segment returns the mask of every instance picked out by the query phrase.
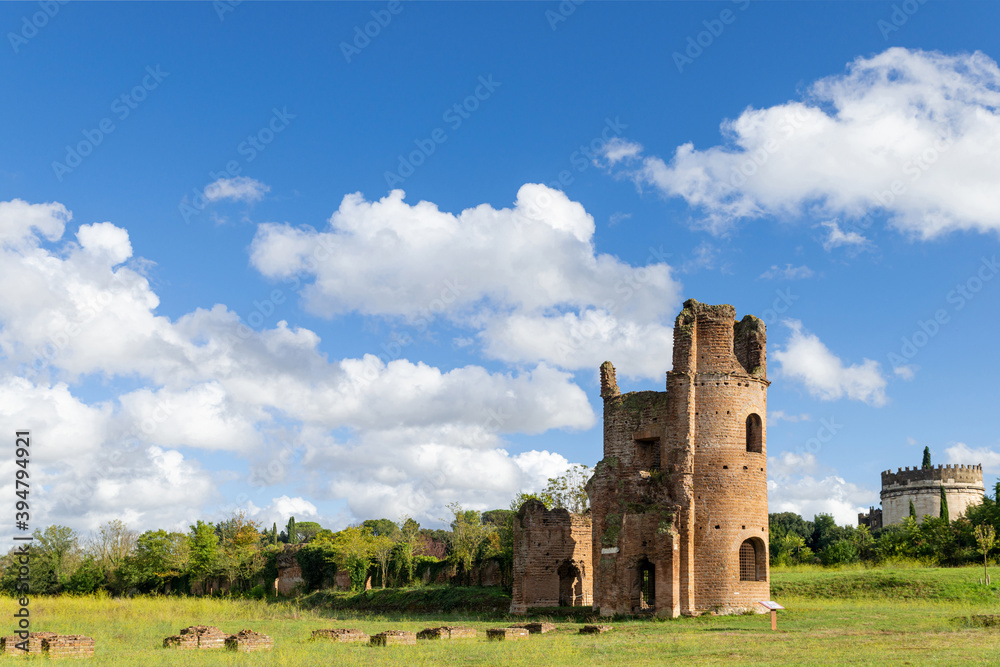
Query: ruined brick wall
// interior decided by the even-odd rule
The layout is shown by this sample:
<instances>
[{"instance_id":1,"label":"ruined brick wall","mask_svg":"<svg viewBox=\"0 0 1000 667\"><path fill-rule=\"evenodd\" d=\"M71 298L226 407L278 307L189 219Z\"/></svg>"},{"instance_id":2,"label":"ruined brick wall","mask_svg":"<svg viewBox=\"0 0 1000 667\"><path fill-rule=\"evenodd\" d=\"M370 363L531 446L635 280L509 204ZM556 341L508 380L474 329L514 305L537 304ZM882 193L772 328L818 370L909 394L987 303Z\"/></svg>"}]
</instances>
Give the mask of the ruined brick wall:
<instances>
[{"instance_id":1,"label":"ruined brick wall","mask_svg":"<svg viewBox=\"0 0 1000 667\"><path fill-rule=\"evenodd\" d=\"M276 564L278 575L274 583L276 594L284 596L292 595L297 588L304 586L304 580L301 569L296 558L297 552L301 549L301 545L286 545L282 552L276 557Z\"/></svg>"},{"instance_id":2,"label":"ruined brick wall","mask_svg":"<svg viewBox=\"0 0 1000 667\"><path fill-rule=\"evenodd\" d=\"M521 507L514 521L514 535L513 583L511 613L522 614L530 607L588 606L592 604L593 582L591 560L591 525L589 516L574 515L564 509L546 510L543 504L536 500L529 500Z\"/></svg>"},{"instance_id":3,"label":"ruined brick wall","mask_svg":"<svg viewBox=\"0 0 1000 667\"><path fill-rule=\"evenodd\" d=\"M858 526L865 526L872 530L882 529L883 524L882 510L871 506L869 512L865 513L858 513Z\"/></svg>"},{"instance_id":4,"label":"ruined brick wall","mask_svg":"<svg viewBox=\"0 0 1000 667\"><path fill-rule=\"evenodd\" d=\"M882 517L884 525L899 524L909 515L909 504L913 503L918 520L925 516L940 516L940 493L943 486L948 503L949 519L954 520L962 516L968 507L982 502L985 493L981 465L939 465L929 469L915 468L899 468L897 472L885 471L881 473L882 489L880 494L882 505Z\"/></svg>"},{"instance_id":5,"label":"ruined brick wall","mask_svg":"<svg viewBox=\"0 0 1000 667\"><path fill-rule=\"evenodd\" d=\"M667 373L667 392L634 392L620 396L611 363L601 366L601 384L604 401L604 458L597 466L589 486L592 507L595 604L603 615L619 613L653 613L670 616L713 609L727 611L754 608L756 600L769 599L767 552L768 534L766 464L766 335L763 322L750 315L737 322L731 305L710 306L689 299L674 324L673 369Z\"/></svg>"}]
</instances>

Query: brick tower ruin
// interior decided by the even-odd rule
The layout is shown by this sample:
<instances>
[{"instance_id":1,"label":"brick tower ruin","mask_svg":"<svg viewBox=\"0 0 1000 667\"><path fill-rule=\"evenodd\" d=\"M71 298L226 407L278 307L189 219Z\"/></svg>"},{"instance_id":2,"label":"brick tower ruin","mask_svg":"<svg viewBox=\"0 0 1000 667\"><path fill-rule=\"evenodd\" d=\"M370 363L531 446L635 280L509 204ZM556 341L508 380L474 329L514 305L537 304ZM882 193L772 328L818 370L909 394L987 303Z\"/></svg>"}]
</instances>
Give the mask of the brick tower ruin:
<instances>
[{"instance_id":1,"label":"brick tower ruin","mask_svg":"<svg viewBox=\"0 0 1000 667\"><path fill-rule=\"evenodd\" d=\"M984 492L982 465L939 465L931 468L900 468L894 473L890 470L881 473L882 488L880 493L883 525L900 524L909 514L909 506L912 501L918 522L924 516L938 517L940 513L942 488L947 501L949 520L954 520L964 515L968 507L983 502Z\"/></svg>"},{"instance_id":2,"label":"brick tower ruin","mask_svg":"<svg viewBox=\"0 0 1000 667\"><path fill-rule=\"evenodd\" d=\"M579 567L580 594L584 600L592 584L593 606L601 614L654 614L673 617L711 610L730 612L757 608L756 601L769 599L766 437L766 333L763 321L749 314L737 323L732 305L707 305L689 299L674 323L673 369L667 373L666 392L643 391L620 394L613 365L608 361L601 365L601 395L604 401L604 454L587 486L591 506L589 522L573 516L546 512L540 504L522 507L514 524L514 592L511 610L517 614L532 606L549 606L562 597L557 568L581 560L581 541L590 528L590 568Z\"/></svg>"},{"instance_id":3,"label":"brick tower ruin","mask_svg":"<svg viewBox=\"0 0 1000 667\"><path fill-rule=\"evenodd\" d=\"M674 322L673 370L667 373L667 391L619 394L613 366L607 361L600 369L604 402L604 458L597 466L590 484L593 529L594 605L602 615L640 613L674 616L710 610L731 611L754 608L756 601L769 598L767 542L768 528L766 466L766 334L763 322L750 314L737 323L733 305L707 305L689 299Z\"/></svg>"}]
</instances>

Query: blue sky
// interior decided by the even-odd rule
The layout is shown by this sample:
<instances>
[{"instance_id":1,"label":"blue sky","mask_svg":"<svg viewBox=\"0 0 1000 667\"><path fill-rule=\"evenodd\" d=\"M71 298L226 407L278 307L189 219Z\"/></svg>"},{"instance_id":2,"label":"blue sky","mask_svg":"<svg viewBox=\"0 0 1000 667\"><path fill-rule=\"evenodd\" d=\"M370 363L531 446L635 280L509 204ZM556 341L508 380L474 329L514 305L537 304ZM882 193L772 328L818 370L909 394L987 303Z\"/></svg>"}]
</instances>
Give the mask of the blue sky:
<instances>
[{"instance_id":1,"label":"blue sky","mask_svg":"<svg viewBox=\"0 0 1000 667\"><path fill-rule=\"evenodd\" d=\"M87 530L120 515L134 528L181 527L243 508L263 522L314 519L334 529L376 515L436 523L452 500L477 509L505 507L518 490L535 490L572 463L596 464L602 449L597 367L605 358L616 364L623 389L662 389L675 316L685 298L732 304L768 324L770 393L768 435L771 511L832 512L842 524L878 500L879 471L918 463L925 444L937 463L983 464L989 489L1000 471L1000 441L988 418L997 399L990 370L1000 361L995 335L1000 128L1000 8L990 2L740 2L300 3L5 3L1 5L0 206L0 388L3 423L34 432L34 520Z\"/></svg>"}]
</instances>

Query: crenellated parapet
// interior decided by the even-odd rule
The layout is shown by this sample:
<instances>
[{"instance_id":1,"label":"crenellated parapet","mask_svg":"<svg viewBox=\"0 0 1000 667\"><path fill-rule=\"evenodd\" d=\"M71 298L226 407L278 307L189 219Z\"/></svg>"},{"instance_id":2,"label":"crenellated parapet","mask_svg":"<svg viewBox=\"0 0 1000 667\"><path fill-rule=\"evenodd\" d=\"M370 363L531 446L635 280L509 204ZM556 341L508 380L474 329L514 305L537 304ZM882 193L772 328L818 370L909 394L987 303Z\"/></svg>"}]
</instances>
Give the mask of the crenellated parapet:
<instances>
[{"instance_id":1,"label":"crenellated parapet","mask_svg":"<svg viewBox=\"0 0 1000 667\"><path fill-rule=\"evenodd\" d=\"M939 465L928 468L913 467L898 468L896 472L886 471L881 472L881 480L883 489L896 486L906 486L918 483L934 482L941 483L977 484L982 485L983 480L982 465L973 465L950 464L946 465Z\"/></svg>"}]
</instances>

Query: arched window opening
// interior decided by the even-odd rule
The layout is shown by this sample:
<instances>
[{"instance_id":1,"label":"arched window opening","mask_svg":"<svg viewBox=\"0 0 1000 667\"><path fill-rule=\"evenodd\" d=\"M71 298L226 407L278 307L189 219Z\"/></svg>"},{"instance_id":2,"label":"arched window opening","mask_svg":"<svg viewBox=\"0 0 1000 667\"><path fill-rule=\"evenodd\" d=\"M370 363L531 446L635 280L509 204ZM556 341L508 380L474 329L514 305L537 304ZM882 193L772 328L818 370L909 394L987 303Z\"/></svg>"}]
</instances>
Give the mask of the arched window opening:
<instances>
[{"instance_id":1,"label":"arched window opening","mask_svg":"<svg viewBox=\"0 0 1000 667\"><path fill-rule=\"evenodd\" d=\"M751 538L744 541L741 545L739 551L740 581L766 581L766 565L765 561L766 557L765 548L763 542L755 538Z\"/></svg>"},{"instance_id":2,"label":"arched window opening","mask_svg":"<svg viewBox=\"0 0 1000 667\"><path fill-rule=\"evenodd\" d=\"M763 449L763 431L761 417L755 413L751 413L746 420L746 450L749 452L762 453Z\"/></svg>"}]
</instances>

